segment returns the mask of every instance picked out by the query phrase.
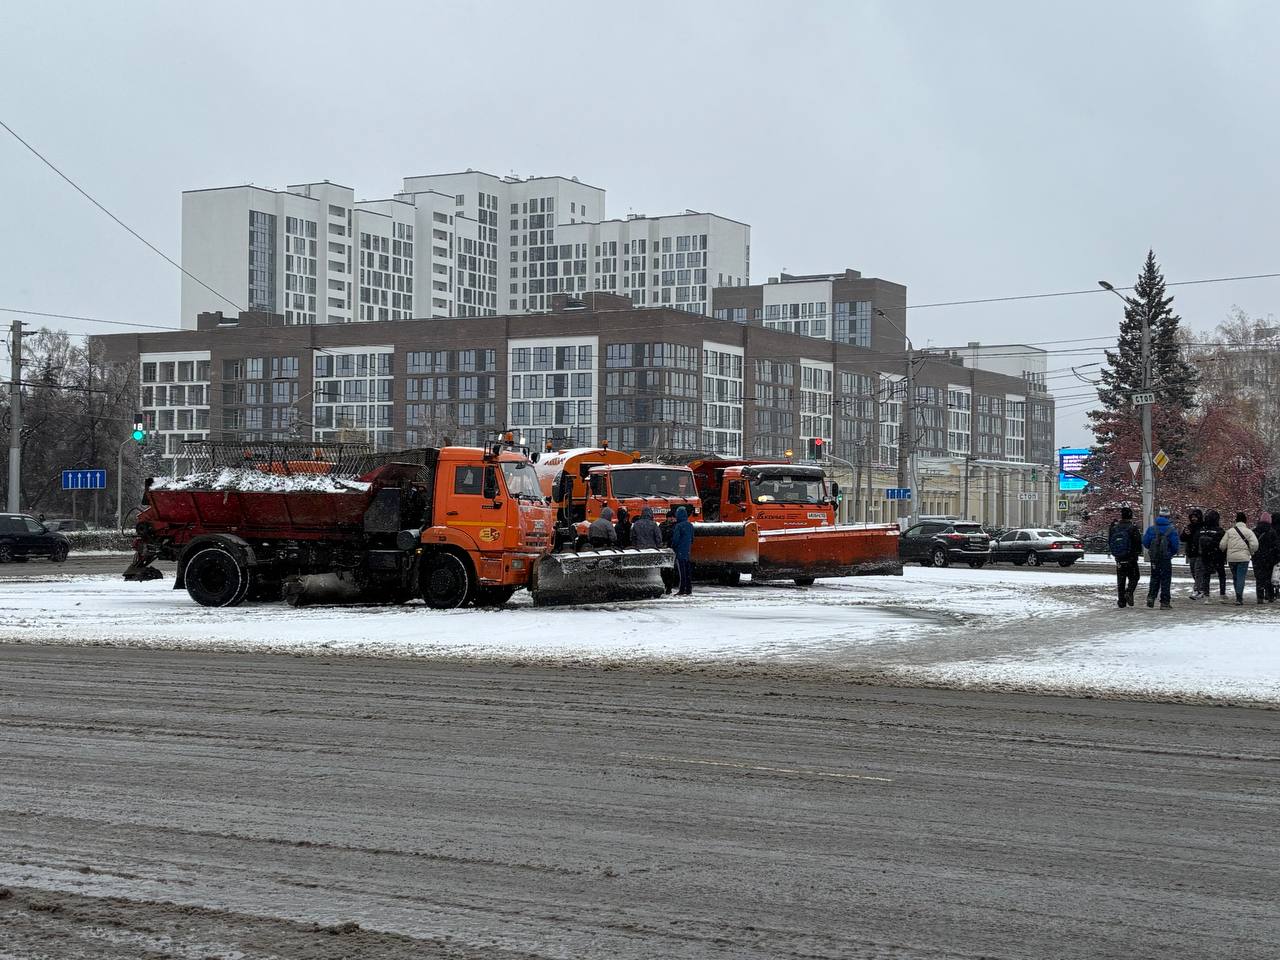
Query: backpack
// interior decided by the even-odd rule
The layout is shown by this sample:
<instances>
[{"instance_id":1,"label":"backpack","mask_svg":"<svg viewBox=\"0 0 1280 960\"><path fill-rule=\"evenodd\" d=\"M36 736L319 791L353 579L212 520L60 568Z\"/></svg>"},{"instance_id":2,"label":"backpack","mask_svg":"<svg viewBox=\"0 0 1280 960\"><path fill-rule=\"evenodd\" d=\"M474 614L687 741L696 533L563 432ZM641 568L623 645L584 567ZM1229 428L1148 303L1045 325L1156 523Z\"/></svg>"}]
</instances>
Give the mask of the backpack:
<instances>
[{"instance_id":1,"label":"backpack","mask_svg":"<svg viewBox=\"0 0 1280 960\"><path fill-rule=\"evenodd\" d=\"M1108 547L1109 551L1116 560L1127 560L1132 558L1132 527L1127 525L1116 525L1109 536Z\"/></svg>"},{"instance_id":2,"label":"backpack","mask_svg":"<svg viewBox=\"0 0 1280 960\"><path fill-rule=\"evenodd\" d=\"M1198 540L1200 557L1206 561L1213 560L1219 549L1219 542L1224 532L1219 528L1202 528L1199 534Z\"/></svg>"},{"instance_id":3,"label":"backpack","mask_svg":"<svg viewBox=\"0 0 1280 960\"><path fill-rule=\"evenodd\" d=\"M1170 559L1169 544L1169 536L1168 532L1158 530L1148 550L1149 559L1154 562Z\"/></svg>"}]
</instances>

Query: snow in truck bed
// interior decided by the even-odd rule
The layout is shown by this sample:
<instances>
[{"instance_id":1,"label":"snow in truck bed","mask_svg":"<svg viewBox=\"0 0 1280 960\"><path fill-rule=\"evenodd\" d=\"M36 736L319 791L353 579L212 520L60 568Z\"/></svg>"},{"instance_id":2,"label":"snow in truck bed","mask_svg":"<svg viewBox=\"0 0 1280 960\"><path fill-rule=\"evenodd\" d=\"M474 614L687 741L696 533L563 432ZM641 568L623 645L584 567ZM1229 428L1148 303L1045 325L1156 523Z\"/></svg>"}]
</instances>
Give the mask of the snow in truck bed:
<instances>
[{"instance_id":1,"label":"snow in truck bed","mask_svg":"<svg viewBox=\"0 0 1280 960\"><path fill-rule=\"evenodd\" d=\"M199 472L176 478L154 478L150 489L168 491L224 491L285 493L294 492L339 493L361 493L370 490L370 483L322 474L294 474L288 475L272 474L248 468L223 468L216 471Z\"/></svg>"}]
</instances>

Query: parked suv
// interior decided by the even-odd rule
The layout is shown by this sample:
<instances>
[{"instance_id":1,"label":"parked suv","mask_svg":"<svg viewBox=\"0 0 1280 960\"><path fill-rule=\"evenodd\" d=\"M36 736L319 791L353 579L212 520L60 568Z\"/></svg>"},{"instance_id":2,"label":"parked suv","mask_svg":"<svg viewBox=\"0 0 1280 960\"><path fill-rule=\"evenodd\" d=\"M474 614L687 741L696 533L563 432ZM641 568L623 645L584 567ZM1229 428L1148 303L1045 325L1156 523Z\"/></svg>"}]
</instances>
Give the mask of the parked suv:
<instances>
[{"instance_id":1,"label":"parked suv","mask_svg":"<svg viewBox=\"0 0 1280 960\"><path fill-rule=\"evenodd\" d=\"M1046 562L1056 562L1062 567L1068 567L1084 557L1084 543L1077 537L1042 528L1024 528L1007 532L991 545L991 562L1010 561L1017 565L1039 566Z\"/></svg>"},{"instance_id":2,"label":"parked suv","mask_svg":"<svg viewBox=\"0 0 1280 960\"><path fill-rule=\"evenodd\" d=\"M67 537L48 529L41 522L30 516L18 514L0 514L0 563L13 561L22 562L34 557L45 557L56 563L65 561L70 549L70 542Z\"/></svg>"},{"instance_id":3,"label":"parked suv","mask_svg":"<svg viewBox=\"0 0 1280 960\"><path fill-rule=\"evenodd\" d=\"M87 531L87 524L82 520L67 518L46 518L43 522L46 528L53 532L76 532Z\"/></svg>"},{"instance_id":4,"label":"parked suv","mask_svg":"<svg viewBox=\"0 0 1280 960\"><path fill-rule=\"evenodd\" d=\"M908 528L900 537L899 546L900 559L904 562L917 561L926 566L946 567L953 562L964 562L975 568L980 568L988 561L991 538L977 522L941 520L927 520Z\"/></svg>"}]
</instances>

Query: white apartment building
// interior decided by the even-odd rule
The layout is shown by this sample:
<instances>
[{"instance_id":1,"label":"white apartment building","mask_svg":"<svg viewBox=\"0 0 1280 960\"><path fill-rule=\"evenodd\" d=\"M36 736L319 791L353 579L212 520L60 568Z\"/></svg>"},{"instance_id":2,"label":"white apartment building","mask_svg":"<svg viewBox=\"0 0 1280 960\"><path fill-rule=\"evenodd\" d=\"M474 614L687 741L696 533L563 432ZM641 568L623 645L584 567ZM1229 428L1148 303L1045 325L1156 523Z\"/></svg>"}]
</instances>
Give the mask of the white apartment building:
<instances>
[{"instance_id":1,"label":"white apartment building","mask_svg":"<svg viewBox=\"0 0 1280 960\"><path fill-rule=\"evenodd\" d=\"M750 226L721 217L690 211L676 216L605 221L605 191L572 178L499 176L470 170L404 178L402 190L389 199L356 201L352 188L328 182L292 185L281 191L246 185L183 192L182 212L182 325L191 328L200 312L252 310L283 314L287 323L317 324L433 317L462 317L547 311L553 294L599 291L629 296L636 305L668 305L697 313L710 313L710 290L749 282Z\"/></svg>"},{"instance_id":2,"label":"white apartment building","mask_svg":"<svg viewBox=\"0 0 1280 960\"><path fill-rule=\"evenodd\" d=\"M963 347L945 348L946 352L962 360L966 367L1023 379L1030 389L1046 393L1047 354L1045 350L1023 344L1006 344L986 345L972 341Z\"/></svg>"}]
</instances>

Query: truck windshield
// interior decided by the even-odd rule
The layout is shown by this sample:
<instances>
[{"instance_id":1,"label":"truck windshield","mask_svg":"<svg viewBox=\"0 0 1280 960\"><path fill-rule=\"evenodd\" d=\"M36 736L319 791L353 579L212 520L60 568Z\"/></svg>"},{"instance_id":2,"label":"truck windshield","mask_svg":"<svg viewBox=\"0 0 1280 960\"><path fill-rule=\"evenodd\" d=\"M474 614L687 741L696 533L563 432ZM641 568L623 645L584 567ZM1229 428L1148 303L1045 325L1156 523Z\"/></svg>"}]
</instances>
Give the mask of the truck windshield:
<instances>
[{"instance_id":1,"label":"truck windshield","mask_svg":"<svg viewBox=\"0 0 1280 960\"><path fill-rule=\"evenodd\" d=\"M617 470L612 472L612 494L617 499L654 497L667 498L691 498L695 496L692 474L686 470L654 468Z\"/></svg>"},{"instance_id":2,"label":"truck windshield","mask_svg":"<svg viewBox=\"0 0 1280 960\"><path fill-rule=\"evenodd\" d=\"M526 463L502 462L501 466L508 491L511 496L518 498L530 498L542 500L543 496L532 466Z\"/></svg>"},{"instance_id":3,"label":"truck windshield","mask_svg":"<svg viewBox=\"0 0 1280 960\"><path fill-rule=\"evenodd\" d=\"M823 481L814 477L786 476L761 477L752 482L752 496L755 503L775 503L822 504L825 494Z\"/></svg>"}]
</instances>

